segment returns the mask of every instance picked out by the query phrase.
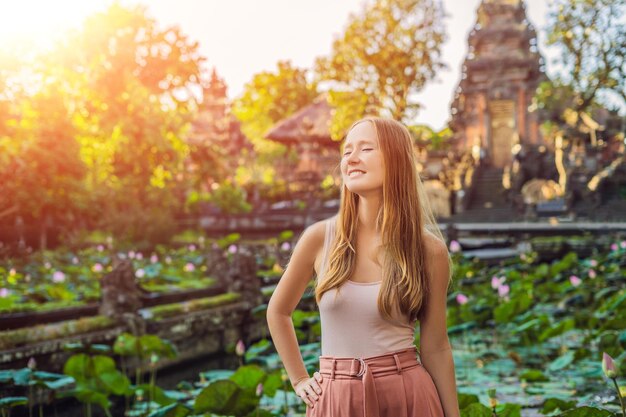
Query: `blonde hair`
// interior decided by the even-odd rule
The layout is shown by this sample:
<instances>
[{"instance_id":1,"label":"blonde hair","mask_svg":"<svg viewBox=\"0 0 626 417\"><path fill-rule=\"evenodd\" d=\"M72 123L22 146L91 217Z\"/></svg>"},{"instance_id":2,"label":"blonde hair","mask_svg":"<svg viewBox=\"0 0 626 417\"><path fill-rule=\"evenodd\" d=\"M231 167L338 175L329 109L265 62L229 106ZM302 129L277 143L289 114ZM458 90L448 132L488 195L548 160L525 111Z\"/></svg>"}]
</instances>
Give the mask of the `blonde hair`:
<instances>
[{"instance_id":1,"label":"blonde hair","mask_svg":"<svg viewBox=\"0 0 626 417\"><path fill-rule=\"evenodd\" d=\"M384 261L382 267L383 275L377 304L383 318L394 322L394 312L399 312L412 321L419 317L425 305L429 291L426 266L424 234L430 232L447 246L433 214L418 172L412 137L404 125L396 120L376 117L366 117L353 123L348 132L359 123L367 121L372 122L378 137L379 148L382 153L384 169L384 180L382 188L382 201L376 220L377 230L381 230L382 244L376 257L382 251ZM356 252L354 245L357 231L359 195L351 193L342 182L337 224L333 242L330 247L323 281L316 280L315 298L318 305L324 292L335 288L339 291L342 284L352 276L355 268ZM448 252L448 262L452 271L452 263ZM451 285L451 273L447 285Z\"/></svg>"}]
</instances>

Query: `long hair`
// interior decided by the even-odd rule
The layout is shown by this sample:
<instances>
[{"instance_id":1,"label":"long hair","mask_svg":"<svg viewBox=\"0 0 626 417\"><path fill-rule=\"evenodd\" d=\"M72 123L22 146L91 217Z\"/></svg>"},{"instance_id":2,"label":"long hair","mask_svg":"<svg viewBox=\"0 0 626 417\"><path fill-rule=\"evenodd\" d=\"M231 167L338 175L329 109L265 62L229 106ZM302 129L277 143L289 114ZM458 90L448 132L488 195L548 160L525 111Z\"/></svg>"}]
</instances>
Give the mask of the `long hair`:
<instances>
[{"instance_id":1,"label":"long hair","mask_svg":"<svg viewBox=\"0 0 626 417\"><path fill-rule=\"evenodd\" d=\"M382 317L387 320L396 321L395 313L399 312L410 321L417 319L425 305L429 291L425 258L425 233L429 232L447 245L434 217L418 173L412 138L407 128L397 120L375 117L366 117L353 123L348 132L358 123L372 122L377 134L384 167L384 179L382 189L382 202L376 217L376 228L381 231L382 245L378 248L376 259L383 272L382 281L377 304ZM315 298L318 305L324 292L336 288L338 292L342 284L353 275L356 262L355 242L357 233L359 196L348 190L342 180L339 212L337 216L337 225L333 242L330 248L324 276L321 282L316 279ZM452 262L448 252L448 262L452 271ZM381 253L384 261L379 263ZM451 284L451 273L447 285Z\"/></svg>"}]
</instances>

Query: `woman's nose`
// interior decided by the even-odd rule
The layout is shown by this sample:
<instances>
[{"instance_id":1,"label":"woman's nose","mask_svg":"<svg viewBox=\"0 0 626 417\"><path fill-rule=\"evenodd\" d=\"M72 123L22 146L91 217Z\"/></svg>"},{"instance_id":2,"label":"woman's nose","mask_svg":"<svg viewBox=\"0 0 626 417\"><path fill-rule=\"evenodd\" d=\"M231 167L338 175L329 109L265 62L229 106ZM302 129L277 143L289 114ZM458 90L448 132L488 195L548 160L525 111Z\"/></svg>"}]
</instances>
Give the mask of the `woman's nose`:
<instances>
[{"instance_id":1,"label":"woman's nose","mask_svg":"<svg viewBox=\"0 0 626 417\"><path fill-rule=\"evenodd\" d=\"M347 158L348 165L349 163L353 161L357 161L359 160L359 156L357 151L352 151L354 152L350 152Z\"/></svg>"}]
</instances>

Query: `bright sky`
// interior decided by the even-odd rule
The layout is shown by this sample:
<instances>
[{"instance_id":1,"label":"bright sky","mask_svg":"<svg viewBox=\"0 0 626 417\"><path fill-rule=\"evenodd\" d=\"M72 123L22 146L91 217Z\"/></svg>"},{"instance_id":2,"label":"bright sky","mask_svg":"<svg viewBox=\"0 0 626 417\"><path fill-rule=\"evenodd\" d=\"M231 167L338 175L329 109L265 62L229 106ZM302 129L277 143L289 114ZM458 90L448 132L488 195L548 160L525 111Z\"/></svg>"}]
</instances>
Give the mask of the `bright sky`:
<instances>
[{"instance_id":1,"label":"bright sky","mask_svg":"<svg viewBox=\"0 0 626 417\"><path fill-rule=\"evenodd\" d=\"M350 12L360 12L362 0L319 0L315 1L275 0L153 0L149 1L123 0L123 4L147 3L149 13L163 26L177 25L193 40L197 40L209 67L215 66L228 85L228 96L232 99L241 93L245 84L257 73L263 71L275 71L277 60L290 60L298 67L311 68L316 57L330 54L333 39L343 31ZM439 74L436 81L431 82L417 98L425 106L414 122L427 124L436 129L443 129L448 118L450 102L461 75L460 69L467 50L467 36L475 22L479 0L443 0L444 7L449 16L446 20L448 39L443 48L443 59L450 68ZM107 6L111 0L19 0L5 4L0 19L0 45L22 36L35 37L38 42L48 42L68 27L77 27L84 17ZM547 6L545 0L525 0L529 19L538 31L540 50L547 62L550 75L550 61L555 54L545 48L545 41L542 30L545 25Z\"/></svg>"}]
</instances>

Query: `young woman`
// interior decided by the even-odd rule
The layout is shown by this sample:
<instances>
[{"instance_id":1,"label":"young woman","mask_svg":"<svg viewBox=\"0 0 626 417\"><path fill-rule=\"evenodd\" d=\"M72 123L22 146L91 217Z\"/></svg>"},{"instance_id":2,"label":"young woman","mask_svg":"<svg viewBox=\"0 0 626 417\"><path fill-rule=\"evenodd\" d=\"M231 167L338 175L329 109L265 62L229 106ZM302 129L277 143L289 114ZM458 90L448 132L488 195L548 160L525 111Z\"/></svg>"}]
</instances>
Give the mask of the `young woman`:
<instances>
[{"instance_id":1,"label":"young woman","mask_svg":"<svg viewBox=\"0 0 626 417\"><path fill-rule=\"evenodd\" d=\"M370 117L354 122L344 140L340 168L343 181L339 214L306 227L295 246L289 263L269 303L267 317L270 333L296 393L307 404L306 417L459 417L453 358L446 328L446 297L451 278L451 262L445 241L435 222L418 174L410 133L404 125L394 120ZM303 362L291 316L314 272L316 272L315 296L321 318L321 344L320 367L310 378ZM414 329L420 321L420 349L415 346Z\"/></svg>"}]
</instances>

